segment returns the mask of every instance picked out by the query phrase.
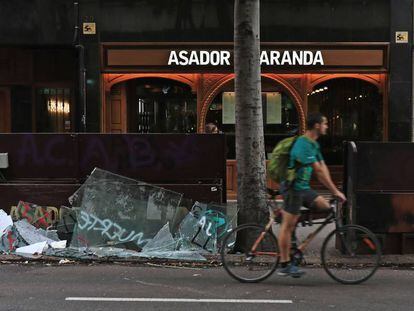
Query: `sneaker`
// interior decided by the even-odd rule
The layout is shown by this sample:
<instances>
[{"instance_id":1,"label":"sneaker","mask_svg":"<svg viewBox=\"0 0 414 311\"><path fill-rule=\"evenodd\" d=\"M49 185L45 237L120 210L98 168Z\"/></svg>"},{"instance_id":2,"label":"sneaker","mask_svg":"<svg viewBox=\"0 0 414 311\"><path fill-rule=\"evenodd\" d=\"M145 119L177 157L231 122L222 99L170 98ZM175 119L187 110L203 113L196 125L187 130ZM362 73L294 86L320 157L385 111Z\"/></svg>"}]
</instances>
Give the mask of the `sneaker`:
<instances>
[{"instance_id":1,"label":"sneaker","mask_svg":"<svg viewBox=\"0 0 414 311\"><path fill-rule=\"evenodd\" d=\"M298 278L305 274L306 273L302 270L301 270L296 266L292 264L290 264L284 268L279 269L277 273L280 276L290 276L294 278Z\"/></svg>"}]
</instances>

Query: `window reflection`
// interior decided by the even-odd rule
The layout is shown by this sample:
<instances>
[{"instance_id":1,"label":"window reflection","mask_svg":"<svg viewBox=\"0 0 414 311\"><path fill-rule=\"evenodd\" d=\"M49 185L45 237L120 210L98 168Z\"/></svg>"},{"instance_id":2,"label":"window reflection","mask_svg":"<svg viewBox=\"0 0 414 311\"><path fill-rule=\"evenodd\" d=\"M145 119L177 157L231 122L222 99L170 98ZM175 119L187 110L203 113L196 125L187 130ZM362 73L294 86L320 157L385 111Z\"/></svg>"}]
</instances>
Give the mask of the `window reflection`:
<instances>
[{"instance_id":1,"label":"window reflection","mask_svg":"<svg viewBox=\"0 0 414 311\"><path fill-rule=\"evenodd\" d=\"M172 80L164 79L157 79L138 79L129 81L127 85L128 99L128 114L129 118L128 127L129 132L146 133L192 133L196 132L196 107L197 103L196 99L196 95L191 92L191 88L186 85Z\"/></svg>"},{"instance_id":2,"label":"window reflection","mask_svg":"<svg viewBox=\"0 0 414 311\"><path fill-rule=\"evenodd\" d=\"M71 118L72 102L72 96L70 88L39 88L37 91L36 109L37 113L37 132L68 132L72 130Z\"/></svg>"},{"instance_id":3,"label":"window reflection","mask_svg":"<svg viewBox=\"0 0 414 311\"><path fill-rule=\"evenodd\" d=\"M275 145L282 139L289 136L295 135L299 129L298 115L294 103L290 97L272 81L262 78L262 98L265 144L265 150L266 154L271 153ZM221 131L226 134L227 148L227 159L235 159L235 119L234 112L235 102L233 86L229 85L223 92L217 95L210 105L206 118L206 123L215 123Z\"/></svg>"},{"instance_id":4,"label":"window reflection","mask_svg":"<svg viewBox=\"0 0 414 311\"><path fill-rule=\"evenodd\" d=\"M343 155L342 142L346 140L371 141L380 141L383 137L383 101L377 87L365 81L359 79L345 78L339 78L324 82L316 86L311 93L308 94L308 102L309 112L319 111L325 115L328 119L329 124L328 135L320 139L321 146L328 164L343 164Z\"/></svg>"}]
</instances>

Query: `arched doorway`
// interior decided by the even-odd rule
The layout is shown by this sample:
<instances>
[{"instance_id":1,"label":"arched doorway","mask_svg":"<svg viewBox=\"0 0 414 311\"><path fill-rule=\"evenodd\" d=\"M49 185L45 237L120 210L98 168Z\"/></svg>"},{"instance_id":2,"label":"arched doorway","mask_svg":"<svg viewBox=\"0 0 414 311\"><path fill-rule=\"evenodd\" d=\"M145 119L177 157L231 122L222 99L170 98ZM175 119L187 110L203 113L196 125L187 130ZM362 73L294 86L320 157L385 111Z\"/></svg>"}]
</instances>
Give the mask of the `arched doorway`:
<instances>
[{"instance_id":1,"label":"arched doorway","mask_svg":"<svg viewBox=\"0 0 414 311\"><path fill-rule=\"evenodd\" d=\"M278 141L286 137L299 133L300 129L300 119L295 102L291 95L285 89L285 88L274 80L267 77L262 77L262 92L263 114L265 142L265 150L267 154L271 152ZM234 80L230 80L221 87L220 91L214 98L209 105L204 119L206 124L213 123L226 135L227 147L227 159L235 159L235 107Z\"/></svg>"},{"instance_id":2,"label":"arched doorway","mask_svg":"<svg viewBox=\"0 0 414 311\"><path fill-rule=\"evenodd\" d=\"M384 132L383 117L383 99L378 87L364 80L353 78L337 78L318 83L308 95L308 112L318 111L325 115L328 119L329 125L328 134L324 137L319 138L326 162L331 165L343 164L343 141L351 140L366 141L379 141L383 139Z\"/></svg>"},{"instance_id":3,"label":"arched doorway","mask_svg":"<svg viewBox=\"0 0 414 311\"><path fill-rule=\"evenodd\" d=\"M114 111L115 119L122 123L122 132L137 133L195 133L197 120L197 99L190 86L186 84L171 79L150 77L127 80L112 86L110 94L110 107L109 111Z\"/></svg>"}]
</instances>

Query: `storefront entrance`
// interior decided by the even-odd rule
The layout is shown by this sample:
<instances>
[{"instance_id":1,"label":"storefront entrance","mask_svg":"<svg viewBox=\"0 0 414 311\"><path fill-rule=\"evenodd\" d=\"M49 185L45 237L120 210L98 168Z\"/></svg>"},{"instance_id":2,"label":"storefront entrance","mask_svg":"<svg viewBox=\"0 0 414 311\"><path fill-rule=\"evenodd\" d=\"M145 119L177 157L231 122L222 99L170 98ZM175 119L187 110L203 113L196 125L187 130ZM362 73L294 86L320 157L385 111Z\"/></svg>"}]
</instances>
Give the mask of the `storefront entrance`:
<instances>
[{"instance_id":1,"label":"storefront entrance","mask_svg":"<svg viewBox=\"0 0 414 311\"><path fill-rule=\"evenodd\" d=\"M0 133L28 133L32 132L45 133L54 133L73 132L77 130L75 125L76 115L75 91L76 79L76 62L75 50L70 48L1 47L0 54Z\"/></svg>"},{"instance_id":2,"label":"storefront entrance","mask_svg":"<svg viewBox=\"0 0 414 311\"><path fill-rule=\"evenodd\" d=\"M199 50L208 50L209 46L194 47L189 44L182 47L159 44L147 47L143 43L126 47L109 44L103 44L103 63L103 131L115 133L204 133L207 123L214 123L227 137L227 189L229 198L234 198L236 193L235 126L234 76L231 72L232 67L225 64L231 63L231 53L228 46L214 46L214 50L226 49L222 54L226 56L223 62L212 66L202 66L200 61L191 63L191 49L198 50L197 55L203 55ZM262 96L266 154L270 153L277 142L286 137L305 132L305 115L310 111L319 110L329 118L330 135L320 141L328 164L337 168L337 181L341 180L342 150L342 141L350 139L378 141L387 140L388 119L387 80L388 65L387 60L388 46L384 44L332 45L308 47L298 44L297 50L314 51L312 55L319 55L318 63L305 65L299 62L301 53L296 51L289 54L282 50L291 48L268 43L263 47L270 58L274 55L286 55L286 64L267 64L265 57L262 66ZM183 48L190 59L176 58L181 54L177 51Z\"/></svg>"},{"instance_id":3,"label":"storefront entrance","mask_svg":"<svg viewBox=\"0 0 414 311\"><path fill-rule=\"evenodd\" d=\"M127 118L127 130L131 133L195 133L197 126L197 100L196 96L188 85L177 81L160 78L144 78L130 80L126 82Z\"/></svg>"},{"instance_id":4,"label":"storefront entrance","mask_svg":"<svg viewBox=\"0 0 414 311\"><path fill-rule=\"evenodd\" d=\"M381 141L386 140L384 126L386 124L384 106L383 95L380 88L371 82L359 79L351 78L338 78L325 81L316 85L308 96L308 109L310 112L315 111L319 111L328 117L329 125L328 133L325 137L321 137L319 141L324 152L325 161L331 165L343 165L343 142L352 140L359 141Z\"/></svg>"}]
</instances>

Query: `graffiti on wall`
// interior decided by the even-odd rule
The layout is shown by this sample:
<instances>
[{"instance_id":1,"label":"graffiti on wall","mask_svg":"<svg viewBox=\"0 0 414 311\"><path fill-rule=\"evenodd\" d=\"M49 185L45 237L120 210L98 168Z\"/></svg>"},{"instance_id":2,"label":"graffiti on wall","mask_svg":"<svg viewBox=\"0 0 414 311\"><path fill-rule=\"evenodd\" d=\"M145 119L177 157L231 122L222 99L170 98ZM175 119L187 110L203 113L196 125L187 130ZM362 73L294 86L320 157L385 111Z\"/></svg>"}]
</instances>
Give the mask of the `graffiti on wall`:
<instances>
[{"instance_id":1,"label":"graffiti on wall","mask_svg":"<svg viewBox=\"0 0 414 311\"><path fill-rule=\"evenodd\" d=\"M12 206L10 214L13 220L18 220L25 219L31 224L38 228L45 229L55 224L59 221L59 211L56 207L48 206L43 207L35 204L22 201L19 201L17 206Z\"/></svg>"}]
</instances>

